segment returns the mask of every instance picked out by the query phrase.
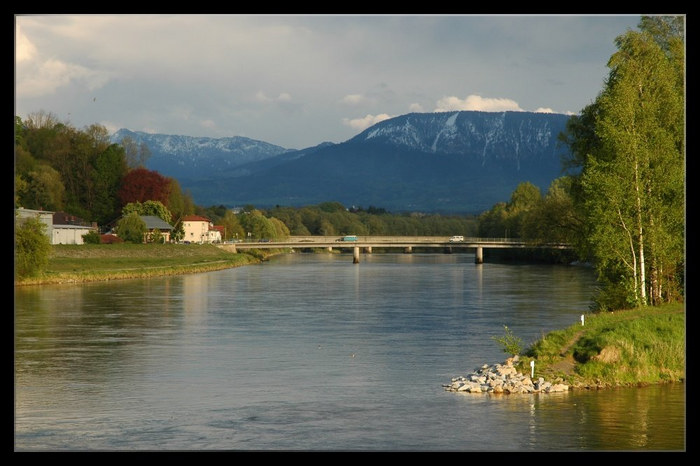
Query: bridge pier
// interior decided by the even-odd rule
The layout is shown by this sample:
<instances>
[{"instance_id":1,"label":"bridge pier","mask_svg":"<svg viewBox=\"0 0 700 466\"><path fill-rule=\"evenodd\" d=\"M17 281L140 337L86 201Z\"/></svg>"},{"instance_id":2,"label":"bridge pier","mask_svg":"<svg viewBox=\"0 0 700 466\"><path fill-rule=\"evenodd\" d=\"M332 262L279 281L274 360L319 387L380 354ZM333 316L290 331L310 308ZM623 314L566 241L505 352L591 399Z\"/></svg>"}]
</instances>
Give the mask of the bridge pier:
<instances>
[{"instance_id":1,"label":"bridge pier","mask_svg":"<svg viewBox=\"0 0 700 466\"><path fill-rule=\"evenodd\" d=\"M372 253L372 248L371 246L369 247L365 247L364 250L365 253L370 254Z\"/></svg>"},{"instance_id":2,"label":"bridge pier","mask_svg":"<svg viewBox=\"0 0 700 466\"><path fill-rule=\"evenodd\" d=\"M412 248L413 250L412 246L407 246L409 247L405 247L404 252L404 253L408 254L412 253Z\"/></svg>"},{"instance_id":3,"label":"bridge pier","mask_svg":"<svg viewBox=\"0 0 700 466\"><path fill-rule=\"evenodd\" d=\"M357 264L361 261L359 260L360 254L360 248L357 246L356 245L353 249L353 263L355 264Z\"/></svg>"},{"instance_id":4,"label":"bridge pier","mask_svg":"<svg viewBox=\"0 0 700 466\"><path fill-rule=\"evenodd\" d=\"M481 247L476 247L475 254L475 263L478 264L482 264L483 262L483 248Z\"/></svg>"},{"instance_id":5,"label":"bridge pier","mask_svg":"<svg viewBox=\"0 0 700 466\"><path fill-rule=\"evenodd\" d=\"M327 250L329 253L332 252L333 248L330 246L326 248L328 249Z\"/></svg>"}]
</instances>

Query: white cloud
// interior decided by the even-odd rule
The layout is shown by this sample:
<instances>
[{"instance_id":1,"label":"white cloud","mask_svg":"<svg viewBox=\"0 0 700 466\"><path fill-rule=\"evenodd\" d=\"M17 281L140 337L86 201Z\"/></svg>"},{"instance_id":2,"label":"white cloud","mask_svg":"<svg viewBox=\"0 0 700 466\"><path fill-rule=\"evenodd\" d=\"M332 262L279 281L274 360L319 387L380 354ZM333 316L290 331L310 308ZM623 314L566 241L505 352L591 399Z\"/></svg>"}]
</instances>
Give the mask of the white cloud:
<instances>
[{"instance_id":1,"label":"white cloud","mask_svg":"<svg viewBox=\"0 0 700 466\"><path fill-rule=\"evenodd\" d=\"M109 80L109 73L96 71L86 67L55 58L43 58L40 52L27 36L21 32L20 25L17 25L15 54L16 64L16 95L22 97L36 97L45 96L53 93L59 89L72 83L77 83L91 91L103 87Z\"/></svg>"},{"instance_id":2,"label":"white cloud","mask_svg":"<svg viewBox=\"0 0 700 466\"><path fill-rule=\"evenodd\" d=\"M23 71L19 73L16 83L16 95L23 97L34 97L48 95L63 87L75 82L80 83L91 91L102 87L108 80L107 74L96 72L84 67L53 59L38 63L27 63L17 67Z\"/></svg>"},{"instance_id":3,"label":"white cloud","mask_svg":"<svg viewBox=\"0 0 700 466\"><path fill-rule=\"evenodd\" d=\"M343 124L352 128L358 131L361 131L375 124L393 117L387 114L373 115L367 114L364 118L351 119L343 118Z\"/></svg>"},{"instance_id":4,"label":"white cloud","mask_svg":"<svg viewBox=\"0 0 700 466\"><path fill-rule=\"evenodd\" d=\"M536 108L535 113L556 113L555 111L550 108L543 108L541 107L537 109Z\"/></svg>"},{"instance_id":5,"label":"white cloud","mask_svg":"<svg viewBox=\"0 0 700 466\"><path fill-rule=\"evenodd\" d=\"M434 112L459 111L464 110L497 112L498 111L523 111L516 102L510 99L502 98L483 98L477 95L469 95L465 100L454 96L444 97L437 102Z\"/></svg>"},{"instance_id":6,"label":"white cloud","mask_svg":"<svg viewBox=\"0 0 700 466\"><path fill-rule=\"evenodd\" d=\"M203 120L200 124L203 128L211 129L215 129L217 127L216 123L212 120L210 119L205 119L207 120Z\"/></svg>"},{"instance_id":7,"label":"white cloud","mask_svg":"<svg viewBox=\"0 0 700 466\"><path fill-rule=\"evenodd\" d=\"M368 100L364 95L360 94L351 94L344 96L341 100L342 103L349 105L358 105L367 102Z\"/></svg>"},{"instance_id":8,"label":"white cloud","mask_svg":"<svg viewBox=\"0 0 700 466\"><path fill-rule=\"evenodd\" d=\"M15 56L16 62L21 62L30 60L35 56L37 51L34 45L25 35L21 33L20 26L17 24L15 40Z\"/></svg>"},{"instance_id":9,"label":"white cloud","mask_svg":"<svg viewBox=\"0 0 700 466\"><path fill-rule=\"evenodd\" d=\"M266 93L262 91L258 91L255 95L255 100L262 102L268 103L275 102L280 102L284 103L292 101L292 97L289 93L283 92L278 95L277 98L269 97Z\"/></svg>"},{"instance_id":10,"label":"white cloud","mask_svg":"<svg viewBox=\"0 0 700 466\"><path fill-rule=\"evenodd\" d=\"M409 110L411 112L420 113L424 112L422 105L418 103L412 103L411 105L410 103Z\"/></svg>"},{"instance_id":11,"label":"white cloud","mask_svg":"<svg viewBox=\"0 0 700 466\"><path fill-rule=\"evenodd\" d=\"M255 96L255 98L257 101L264 102L271 102L273 99L269 97L262 91L258 91Z\"/></svg>"}]
</instances>

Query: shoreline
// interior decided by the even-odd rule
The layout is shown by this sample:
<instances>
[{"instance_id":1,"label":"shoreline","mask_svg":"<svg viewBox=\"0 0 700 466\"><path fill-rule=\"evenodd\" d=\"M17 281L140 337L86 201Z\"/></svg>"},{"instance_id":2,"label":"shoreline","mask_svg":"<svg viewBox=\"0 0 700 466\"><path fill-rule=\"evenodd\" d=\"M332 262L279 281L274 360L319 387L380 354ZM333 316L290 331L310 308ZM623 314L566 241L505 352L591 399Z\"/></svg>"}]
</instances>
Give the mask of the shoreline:
<instances>
[{"instance_id":1,"label":"shoreline","mask_svg":"<svg viewBox=\"0 0 700 466\"><path fill-rule=\"evenodd\" d=\"M220 264L189 266L173 266L149 267L138 269L128 272L113 273L94 275L87 277L76 274L61 273L53 277L42 277L34 279L27 279L20 281L15 280L14 287L31 286L73 284L100 282L119 280L138 279L191 274L208 272L240 267L259 263L263 260L258 260L245 263L227 264ZM164 269L154 274L153 271L160 268Z\"/></svg>"}]
</instances>

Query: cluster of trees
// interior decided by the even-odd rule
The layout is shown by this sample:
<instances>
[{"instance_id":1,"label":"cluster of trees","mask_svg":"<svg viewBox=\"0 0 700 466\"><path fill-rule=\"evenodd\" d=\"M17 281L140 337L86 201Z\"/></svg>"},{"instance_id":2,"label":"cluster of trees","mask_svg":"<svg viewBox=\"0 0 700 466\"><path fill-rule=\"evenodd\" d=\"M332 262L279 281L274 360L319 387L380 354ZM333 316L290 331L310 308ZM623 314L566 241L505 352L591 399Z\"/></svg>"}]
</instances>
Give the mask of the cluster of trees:
<instances>
[{"instance_id":1,"label":"cluster of trees","mask_svg":"<svg viewBox=\"0 0 700 466\"><path fill-rule=\"evenodd\" d=\"M602 288L595 301L599 309L616 309L678 301L684 299L685 265L685 61L684 17L642 17L638 31L629 31L615 39L618 50L609 60L610 71L604 87L593 103L584 108L580 115L572 117L560 139L571 148L571 158L562 162L570 174L555 181L543 198L535 187L526 183L518 187L509 202L498 204L479 218L479 235L507 234L535 241L562 241L574 245L579 257L594 264Z\"/></svg>"},{"instance_id":2,"label":"cluster of trees","mask_svg":"<svg viewBox=\"0 0 700 466\"><path fill-rule=\"evenodd\" d=\"M52 211L65 211L100 225L109 225L121 218L123 207L132 202L158 201L163 203L176 219L194 212L194 204L189 193L183 192L177 180L146 169L144 165L150 154L146 146L140 146L127 138L118 144L111 143L107 128L95 124L81 130L61 121L53 113L40 111L28 116L25 121L15 116L15 205L31 209L40 209Z\"/></svg>"},{"instance_id":3,"label":"cluster of trees","mask_svg":"<svg viewBox=\"0 0 700 466\"><path fill-rule=\"evenodd\" d=\"M571 119L564 140L571 148L572 157L567 164L579 171L572 184L571 195L582 222L579 249L594 259L604 291L599 298L600 307L614 308L657 304L681 299L684 292L685 238L685 29L684 17L643 17L639 25L640 31L629 31L616 39L617 52L608 61L610 71L605 86L594 102L582 110L580 116Z\"/></svg>"},{"instance_id":4,"label":"cluster of trees","mask_svg":"<svg viewBox=\"0 0 700 466\"><path fill-rule=\"evenodd\" d=\"M392 214L384 209L371 206L366 209L359 207L346 207L338 202L330 201L316 205L300 207L287 207L277 206L267 209L258 209L251 205L244 206L237 215L223 206L200 209L201 214L212 220L216 224L224 224L226 233L225 239L244 239L249 231L253 239L265 238L282 239L288 236L320 235L325 236L353 234L358 235L417 235L421 236L462 234L473 237L477 230L477 222L475 217L465 216L452 216L436 214Z\"/></svg>"}]
</instances>

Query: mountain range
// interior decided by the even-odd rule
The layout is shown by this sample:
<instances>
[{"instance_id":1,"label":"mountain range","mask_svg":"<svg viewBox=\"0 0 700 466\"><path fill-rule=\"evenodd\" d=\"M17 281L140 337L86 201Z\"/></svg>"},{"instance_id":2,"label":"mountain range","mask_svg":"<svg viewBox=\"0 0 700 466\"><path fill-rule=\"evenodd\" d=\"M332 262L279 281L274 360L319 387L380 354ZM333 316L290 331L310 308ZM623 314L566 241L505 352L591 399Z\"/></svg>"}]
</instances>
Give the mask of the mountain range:
<instances>
[{"instance_id":1,"label":"mountain range","mask_svg":"<svg viewBox=\"0 0 700 466\"><path fill-rule=\"evenodd\" d=\"M314 205L325 201L337 201L348 207L378 207L395 212L479 213L507 200L520 182L529 181L545 193L552 181L562 175L562 156L568 154L568 148L558 142L558 135L564 131L570 116L550 113L456 111L441 113L412 113L381 121L341 144L326 142L300 151L242 137L212 138L151 134L121 129L112 135L112 140L117 143L127 136L138 143L145 143L152 154L146 163L147 168L177 179L183 190L189 190L196 204L233 207L251 204L258 207Z\"/></svg>"}]
</instances>

